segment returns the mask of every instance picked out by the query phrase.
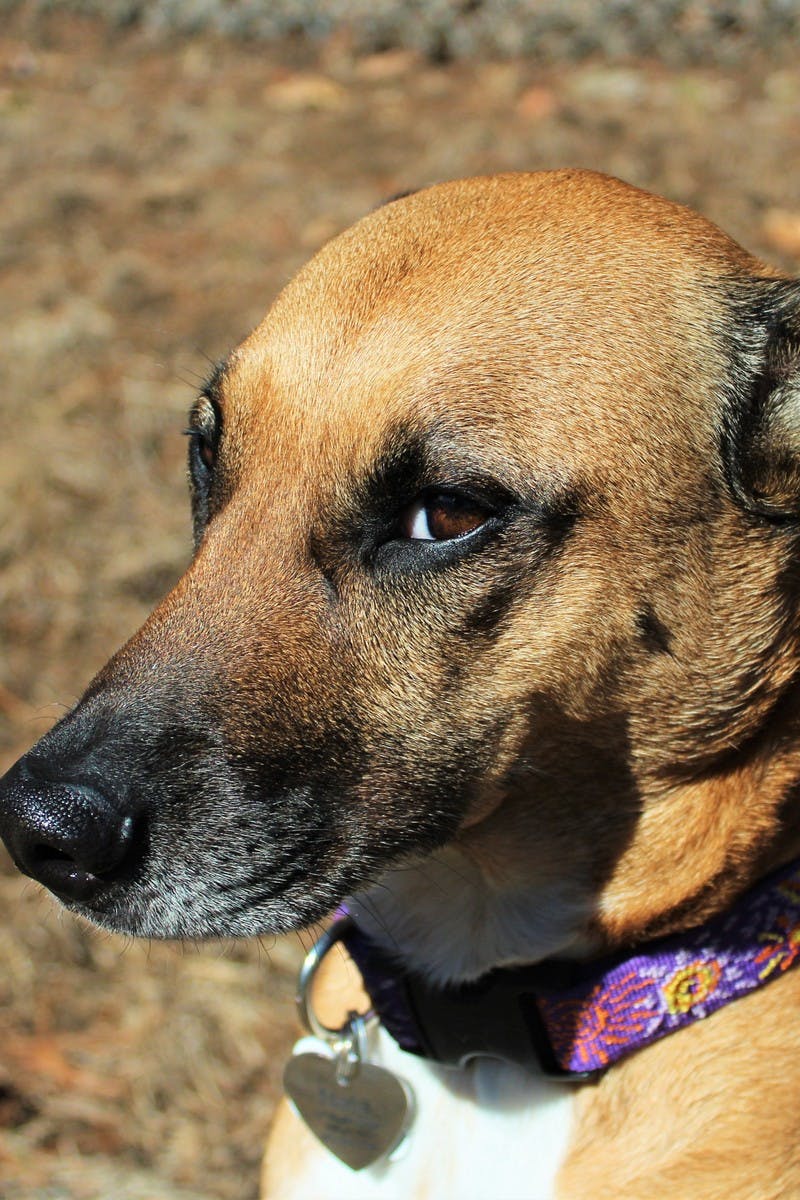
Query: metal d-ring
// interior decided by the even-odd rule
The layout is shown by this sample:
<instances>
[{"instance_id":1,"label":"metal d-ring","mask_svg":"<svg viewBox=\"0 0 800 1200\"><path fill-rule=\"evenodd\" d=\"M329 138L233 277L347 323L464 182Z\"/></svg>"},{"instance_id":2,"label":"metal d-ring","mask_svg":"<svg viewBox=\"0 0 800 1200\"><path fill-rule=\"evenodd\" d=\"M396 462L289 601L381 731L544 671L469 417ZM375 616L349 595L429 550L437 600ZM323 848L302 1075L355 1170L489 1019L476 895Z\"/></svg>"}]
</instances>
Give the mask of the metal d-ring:
<instances>
[{"instance_id":1,"label":"metal d-ring","mask_svg":"<svg viewBox=\"0 0 800 1200\"><path fill-rule=\"evenodd\" d=\"M300 970L296 996L296 1006L302 1024L314 1036L335 1046L340 1046L352 1026L362 1030L376 1015L372 1009L362 1014L348 1013L348 1019L341 1028L330 1028L318 1018L311 1005L311 990L314 978L323 959L336 944L341 941L352 926L352 920L348 915L336 919L322 934L307 953Z\"/></svg>"}]
</instances>

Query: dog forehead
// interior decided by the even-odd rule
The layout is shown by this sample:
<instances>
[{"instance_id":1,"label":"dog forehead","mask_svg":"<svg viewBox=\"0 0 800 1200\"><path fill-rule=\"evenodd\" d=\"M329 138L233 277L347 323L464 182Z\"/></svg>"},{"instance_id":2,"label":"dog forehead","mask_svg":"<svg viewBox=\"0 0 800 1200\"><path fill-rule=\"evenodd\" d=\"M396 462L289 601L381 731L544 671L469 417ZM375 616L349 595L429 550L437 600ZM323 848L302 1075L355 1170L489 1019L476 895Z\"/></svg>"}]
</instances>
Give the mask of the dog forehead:
<instances>
[{"instance_id":1,"label":"dog forehead","mask_svg":"<svg viewBox=\"0 0 800 1200\"><path fill-rule=\"evenodd\" d=\"M713 280L754 267L755 260L699 215L612 179L586 172L550 172L459 181L425 190L374 212L323 248L286 288L262 323L231 356L223 389L232 420L246 422L259 446L306 447L313 459L324 445L335 445L337 456L365 454L397 421L427 423L448 419L513 431L527 415L536 421L539 444L562 437L565 419L590 450L598 433L640 428L664 419L664 396L686 389L679 411L670 418L679 436L698 429L704 377L719 376L721 354L709 334L723 304Z\"/></svg>"}]
</instances>

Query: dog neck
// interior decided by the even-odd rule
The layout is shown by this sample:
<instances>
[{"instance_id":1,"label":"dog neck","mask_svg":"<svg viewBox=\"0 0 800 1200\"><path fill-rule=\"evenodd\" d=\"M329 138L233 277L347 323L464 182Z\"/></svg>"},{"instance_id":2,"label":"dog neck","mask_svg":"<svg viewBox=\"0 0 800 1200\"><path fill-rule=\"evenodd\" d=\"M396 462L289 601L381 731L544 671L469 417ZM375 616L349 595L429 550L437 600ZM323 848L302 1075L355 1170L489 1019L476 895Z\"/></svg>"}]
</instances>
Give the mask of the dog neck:
<instances>
[{"instance_id":1,"label":"dog neck","mask_svg":"<svg viewBox=\"0 0 800 1200\"><path fill-rule=\"evenodd\" d=\"M652 941L603 959L586 962L551 961L535 966L495 969L473 984L435 985L369 939L347 908L335 928L359 968L377 1016L403 1049L460 1068L477 1056L495 1057L574 1082L583 1082L635 1051L704 1018L769 983L800 961L800 861L795 859L749 890L732 908L696 928Z\"/></svg>"},{"instance_id":2,"label":"dog neck","mask_svg":"<svg viewBox=\"0 0 800 1200\"><path fill-rule=\"evenodd\" d=\"M636 829L618 860L599 869L594 847L602 844L602 834L570 836L569 814L550 840L537 836L538 809L521 798L513 799L441 850L396 866L352 899L351 910L359 926L382 949L438 986L471 981L494 969L534 964L550 958L591 959L637 943L695 927L730 908L740 895L772 871L800 855L800 829L788 816L797 810L797 765L792 757L773 753L769 765L760 754L711 776L643 794ZM612 814L616 805L632 806L630 795L606 796L593 809ZM585 795L572 808L572 822L582 822L590 809Z\"/></svg>"}]
</instances>

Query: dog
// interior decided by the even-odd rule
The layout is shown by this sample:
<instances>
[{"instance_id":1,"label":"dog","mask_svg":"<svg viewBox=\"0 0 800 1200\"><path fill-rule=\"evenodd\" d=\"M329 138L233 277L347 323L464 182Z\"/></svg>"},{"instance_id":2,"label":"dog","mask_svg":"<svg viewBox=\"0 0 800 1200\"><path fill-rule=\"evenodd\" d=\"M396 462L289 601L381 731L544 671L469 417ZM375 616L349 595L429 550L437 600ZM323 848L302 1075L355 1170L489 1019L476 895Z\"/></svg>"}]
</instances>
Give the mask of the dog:
<instances>
[{"instance_id":1,"label":"dog","mask_svg":"<svg viewBox=\"0 0 800 1200\"><path fill-rule=\"evenodd\" d=\"M380 1160L355 1173L316 1141L288 1106L278 1113L263 1184L269 1197L482 1198L783 1198L800 1196L800 971L797 858L800 853L800 559L800 284L761 263L691 210L588 171L557 171L446 182L387 204L326 245L282 292L262 324L213 372L191 412L190 460L196 553L184 577L92 682L80 701L6 776L0 789L0 830L16 863L79 914L110 929L147 937L245 936L307 927L351 897L347 944L374 989L405 987L425 1046L402 1050L374 1020L356 1026L355 971L330 954L328 986L342 1005L340 1040L330 1053L343 1094L366 1059L395 1079L407 1108ZM659 1030L637 961L661 961ZM604 1007L610 978L636 1036L626 1042ZM604 1026L602 1052L570 1037L585 1018ZM722 960L743 927L749 966ZM732 1000L714 1011L724 975ZM483 1019L483 1002L513 1018Z\"/></svg>"}]
</instances>

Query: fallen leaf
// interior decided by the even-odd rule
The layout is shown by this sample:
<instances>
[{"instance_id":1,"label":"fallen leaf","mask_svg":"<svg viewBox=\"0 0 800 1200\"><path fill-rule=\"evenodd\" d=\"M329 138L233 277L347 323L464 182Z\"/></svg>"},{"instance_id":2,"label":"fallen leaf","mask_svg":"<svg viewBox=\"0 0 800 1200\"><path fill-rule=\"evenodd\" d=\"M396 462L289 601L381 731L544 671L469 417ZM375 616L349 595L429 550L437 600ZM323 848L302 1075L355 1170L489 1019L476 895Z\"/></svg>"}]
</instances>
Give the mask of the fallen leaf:
<instances>
[{"instance_id":1,"label":"fallen leaf","mask_svg":"<svg viewBox=\"0 0 800 1200\"><path fill-rule=\"evenodd\" d=\"M557 99L552 89L541 86L532 86L524 91L517 101L516 108L519 115L526 119L535 121L545 119L554 113L557 107Z\"/></svg>"},{"instance_id":2,"label":"fallen leaf","mask_svg":"<svg viewBox=\"0 0 800 1200\"><path fill-rule=\"evenodd\" d=\"M333 80L322 75L304 74L290 77L271 84L265 90L265 99L274 107L283 112L324 111L340 112L348 107L349 99L347 91L344 87Z\"/></svg>"}]
</instances>

